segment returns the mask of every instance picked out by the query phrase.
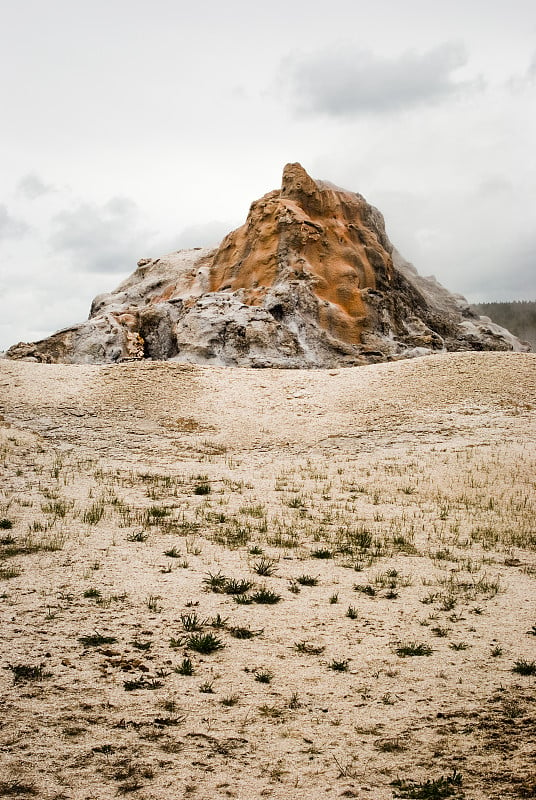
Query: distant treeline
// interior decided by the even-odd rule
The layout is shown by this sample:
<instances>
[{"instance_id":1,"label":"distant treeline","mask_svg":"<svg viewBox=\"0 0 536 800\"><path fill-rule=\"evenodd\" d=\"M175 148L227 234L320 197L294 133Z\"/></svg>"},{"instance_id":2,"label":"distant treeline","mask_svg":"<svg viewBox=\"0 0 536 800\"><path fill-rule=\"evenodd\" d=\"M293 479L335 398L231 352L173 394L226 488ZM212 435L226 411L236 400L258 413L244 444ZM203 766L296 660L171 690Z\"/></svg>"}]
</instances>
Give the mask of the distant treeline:
<instances>
[{"instance_id":1,"label":"distant treeline","mask_svg":"<svg viewBox=\"0 0 536 800\"><path fill-rule=\"evenodd\" d=\"M506 328L520 339L531 344L532 348L536 353L536 301L513 301L511 302L496 302L473 304L473 308L481 315L489 317L493 322Z\"/></svg>"}]
</instances>

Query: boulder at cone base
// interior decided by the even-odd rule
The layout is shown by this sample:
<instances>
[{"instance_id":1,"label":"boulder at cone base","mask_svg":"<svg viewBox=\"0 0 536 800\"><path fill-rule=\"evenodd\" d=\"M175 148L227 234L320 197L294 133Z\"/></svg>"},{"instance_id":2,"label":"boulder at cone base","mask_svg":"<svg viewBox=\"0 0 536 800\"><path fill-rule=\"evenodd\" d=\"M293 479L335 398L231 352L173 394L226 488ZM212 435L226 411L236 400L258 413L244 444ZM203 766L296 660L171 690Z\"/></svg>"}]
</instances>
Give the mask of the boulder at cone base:
<instances>
[{"instance_id":1,"label":"boulder at cone base","mask_svg":"<svg viewBox=\"0 0 536 800\"><path fill-rule=\"evenodd\" d=\"M290 368L348 366L415 356L440 351L473 350L529 350L505 329L475 314L464 299L447 291L433 279L421 277L390 244L381 213L360 195L311 178L299 164L288 164L284 169L281 190L274 190L252 204L245 225L227 235L216 250L198 249L179 251L160 258L139 260L137 270L112 293L95 297L88 320L36 343L14 345L6 357L65 363L104 363L132 359L167 359L200 364Z\"/></svg>"}]
</instances>

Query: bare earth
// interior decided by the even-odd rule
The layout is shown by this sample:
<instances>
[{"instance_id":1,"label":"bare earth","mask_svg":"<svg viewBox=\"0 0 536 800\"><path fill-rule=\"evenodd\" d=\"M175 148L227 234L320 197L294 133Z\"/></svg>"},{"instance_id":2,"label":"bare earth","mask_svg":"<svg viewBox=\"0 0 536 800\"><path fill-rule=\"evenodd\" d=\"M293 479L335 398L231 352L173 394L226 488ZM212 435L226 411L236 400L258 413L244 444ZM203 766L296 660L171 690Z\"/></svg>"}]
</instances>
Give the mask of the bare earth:
<instances>
[{"instance_id":1,"label":"bare earth","mask_svg":"<svg viewBox=\"0 0 536 800\"><path fill-rule=\"evenodd\" d=\"M105 800L126 794L142 799L208 798L277 799L432 797L501 798L536 797L536 607L536 356L531 354L461 353L343 370L291 371L208 368L152 362L107 366L55 366L0 361L0 611L0 796ZM202 654L212 640L222 648Z\"/></svg>"}]
</instances>

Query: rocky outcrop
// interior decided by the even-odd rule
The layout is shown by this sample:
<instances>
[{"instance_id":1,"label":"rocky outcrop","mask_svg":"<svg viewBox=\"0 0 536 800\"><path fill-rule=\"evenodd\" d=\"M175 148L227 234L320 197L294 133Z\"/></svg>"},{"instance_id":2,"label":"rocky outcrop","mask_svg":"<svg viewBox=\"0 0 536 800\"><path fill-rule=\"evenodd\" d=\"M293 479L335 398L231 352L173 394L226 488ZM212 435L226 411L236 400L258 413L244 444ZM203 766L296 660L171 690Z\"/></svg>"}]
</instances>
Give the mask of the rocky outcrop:
<instances>
[{"instance_id":1,"label":"rocky outcrop","mask_svg":"<svg viewBox=\"0 0 536 800\"><path fill-rule=\"evenodd\" d=\"M141 259L135 272L112 293L95 297L88 320L36 343L15 345L5 354L10 358L69 363L100 363L135 359L172 359L190 363L266 367L319 367L355 365L415 356L438 351L475 350L524 350L528 349L506 330L475 314L464 298L450 293L432 278L424 278L390 245L381 213L357 194L311 178L299 164L289 164L284 169L281 189L271 192L252 204L245 225L228 234L216 250L185 250L155 259Z\"/></svg>"}]
</instances>

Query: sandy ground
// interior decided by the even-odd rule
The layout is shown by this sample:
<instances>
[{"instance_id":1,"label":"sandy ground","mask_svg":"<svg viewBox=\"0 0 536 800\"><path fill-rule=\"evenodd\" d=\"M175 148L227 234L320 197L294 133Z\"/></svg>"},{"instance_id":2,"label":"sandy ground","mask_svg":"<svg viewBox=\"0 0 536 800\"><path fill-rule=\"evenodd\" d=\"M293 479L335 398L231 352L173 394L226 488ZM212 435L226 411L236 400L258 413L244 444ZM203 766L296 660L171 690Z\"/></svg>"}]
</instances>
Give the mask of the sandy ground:
<instances>
[{"instance_id":1,"label":"sandy ground","mask_svg":"<svg viewBox=\"0 0 536 800\"><path fill-rule=\"evenodd\" d=\"M134 363L107 367L55 366L0 361L0 699L0 797L103 799L128 794L140 798L358 798L427 797L505 798L535 797L536 671L536 355L465 353L346 370L290 371L201 368L169 363ZM212 641L220 649L198 653Z\"/></svg>"}]
</instances>

